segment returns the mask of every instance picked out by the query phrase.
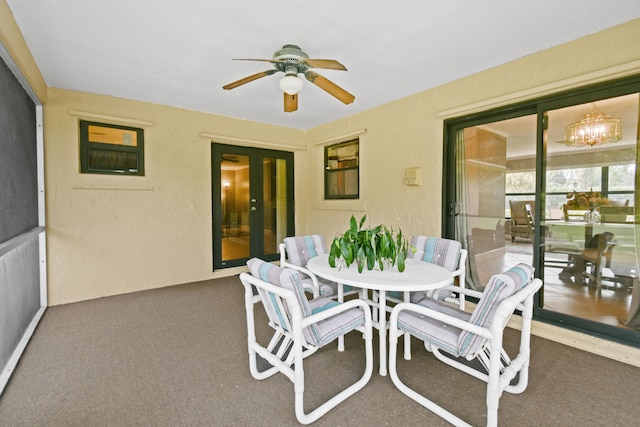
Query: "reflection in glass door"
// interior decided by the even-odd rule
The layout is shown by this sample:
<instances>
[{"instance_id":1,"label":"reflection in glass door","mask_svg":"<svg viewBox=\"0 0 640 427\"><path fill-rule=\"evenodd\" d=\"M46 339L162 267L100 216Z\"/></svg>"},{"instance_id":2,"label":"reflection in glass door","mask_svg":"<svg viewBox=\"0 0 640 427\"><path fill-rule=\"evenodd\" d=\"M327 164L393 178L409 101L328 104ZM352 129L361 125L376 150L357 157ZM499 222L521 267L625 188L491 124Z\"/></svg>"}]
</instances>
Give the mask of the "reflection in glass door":
<instances>
[{"instance_id":1,"label":"reflection in glass door","mask_svg":"<svg viewBox=\"0 0 640 427\"><path fill-rule=\"evenodd\" d=\"M235 259L247 259L250 255L250 239L251 225L249 221L250 207L250 177L249 155L239 155L223 154L220 166L221 182L221 191L220 200L222 205L221 242L221 261L225 262Z\"/></svg>"},{"instance_id":2,"label":"reflection in glass door","mask_svg":"<svg viewBox=\"0 0 640 427\"><path fill-rule=\"evenodd\" d=\"M586 88L520 105L449 121L446 125L447 138L446 142L444 235L461 241L469 251L468 286L482 290L489 277L521 261L533 265L545 285L537 295L535 317L562 326L639 345L640 341L640 217L639 213L640 159L640 76ZM619 119L615 128L593 126L591 120L602 112L606 117L602 120ZM584 139L592 142L600 134L608 140L592 144L570 144L566 142ZM503 212L498 214L496 201L504 200Z\"/></svg>"},{"instance_id":3,"label":"reflection in glass door","mask_svg":"<svg viewBox=\"0 0 640 427\"><path fill-rule=\"evenodd\" d=\"M504 272L519 262L532 264L533 242L533 231L528 227L524 213L525 204L535 205L535 155L536 149L535 114L460 128L455 135L455 195L454 222L455 236L469 252L467 281L471 288L482 290L493 274Z\"/></svg>"},{"instance_id":4,"label":"reflection in glass door","mask_svg":"<svg viewBox=\"0 0 640 427\"><path fill-rule=\"evenodd\" d=\"M540 242L540 262L545 285L540 307L555 313L564 313L576 318L596 322L604 326L626 328L635 323L640 324L639 295L633 293L634 284L638 279L636 227L634 216L638 198L636 190L636 168L639 106L637 93L545 111L548 125L544 135L546 146L544 184L546 194ZM571 140L581 136L588 127L576 129L582 119L590 114L594 118L598 113L606 114L612 120L617 120L619 135L612 137L592 135L594 144L571 144ZM592 126L590 132L601 132Z\"/></svg>"},{"instance_id":5,"label":"reflection in glass door","mask_svg":"<svg viewBox=\"0 0 640 427\"><path fill-rule=\"evenodd\" d=\"M279 259L278 244L288 235L293 234L293 153L225 145L213 143L212 148L213 246L214 250L214 269L244 265L249 258L256 257L269 261Z\"/></svg>"}]
</instances>

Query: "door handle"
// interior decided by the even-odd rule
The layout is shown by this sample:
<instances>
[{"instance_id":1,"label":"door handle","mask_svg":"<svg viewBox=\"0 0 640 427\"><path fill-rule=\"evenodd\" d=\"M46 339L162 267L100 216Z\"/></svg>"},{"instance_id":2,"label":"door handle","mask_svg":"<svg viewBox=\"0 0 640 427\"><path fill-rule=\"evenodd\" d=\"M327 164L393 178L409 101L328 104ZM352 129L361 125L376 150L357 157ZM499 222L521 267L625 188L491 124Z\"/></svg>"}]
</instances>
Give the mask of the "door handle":
<instances>
[{"instance_id":1,"label":"door handle","mask_svg":"<svg viewBox=\"0 0 640 427\"><path fill-rule=\"evenodd\" d=\"M249 210L250 211L255 211L258 209L254 206L251 206Z\"/></svg>"}]
</instances>

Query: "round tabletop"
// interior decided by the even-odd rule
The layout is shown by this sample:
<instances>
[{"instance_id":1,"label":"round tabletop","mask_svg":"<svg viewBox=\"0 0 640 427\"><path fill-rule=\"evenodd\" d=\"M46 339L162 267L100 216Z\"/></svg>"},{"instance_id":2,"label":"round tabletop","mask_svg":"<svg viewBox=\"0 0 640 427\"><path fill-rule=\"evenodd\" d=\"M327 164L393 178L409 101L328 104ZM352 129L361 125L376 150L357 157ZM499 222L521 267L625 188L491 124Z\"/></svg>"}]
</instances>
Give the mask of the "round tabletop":
<instances>
[{"instance_id":1,"label":"round tabletop","mask_svg":"<svg viewBox=\"0 0 640 427\"><path fill-rule=\"evenodd\" d=\"M399 272L397 266L381 271L376 268L372 270L363 269L362 273L358 272L356 263L350 264L349 269L345 266L333 268L328 264L328 254L322 254L310 259L307 265L308 269L315 274L326 279L343 284L366 289L389 291L426 291L438 289L453 283L452 273L444 267L414 259L407 259L404 272Z\"/></svg>"}]
</instances>

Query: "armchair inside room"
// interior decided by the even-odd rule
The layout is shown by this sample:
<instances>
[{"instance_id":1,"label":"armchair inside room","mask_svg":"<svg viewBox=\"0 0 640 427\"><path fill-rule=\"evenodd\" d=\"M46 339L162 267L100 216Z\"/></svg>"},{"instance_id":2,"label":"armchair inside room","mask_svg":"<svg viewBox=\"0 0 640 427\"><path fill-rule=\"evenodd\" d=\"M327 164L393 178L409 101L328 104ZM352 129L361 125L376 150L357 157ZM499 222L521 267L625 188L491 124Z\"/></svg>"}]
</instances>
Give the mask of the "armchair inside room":
<instances>
[{"instance_id":1,"label":"armchair inside room","mask_svg":"<svg viewBox=\"0 0 640 427\"><path fill-rule=\"evenodd\" d=\"M438 394L438 386L427 381L419 382L412 379L415 388L409 387L398 375L397 345L399 335L409 333L425 343L425 347L440 361L486 383L487 426L497 426L499 399L504 391L515 394L521 393L527 388L530 353L530 337L534 295L542 285L541 279L533 278L533 267L520 263L506 272L492 276L483 292L467 289L458 290L468 296L478 298L478 303L472 313L465 312L446 302L427 297L417 304L403 303L396 305L392 311L389 328L389 371L393 384L403 393L424 407L457 426L471 425L434 401L443 401L443 396ZM517 309L521 312L520 341L517 355L512 358L503 346L503 333L509 319ZM449 404L464 406L466 401L452 399ZM435 396L433 400L426 396Z\"/></svg>"},{"instance_id":2,"label":"armchair inside room","mask_svg":"<svg viewBox=\"0 0 640 427\"><path fill-rule=\"evenodd\" d=\"M254 258L246 262L251 274L241 273L240 278L245 290L245 301L250 372L255 379L262 380L270 377L279 372L285 375L294 385L294 403L296 417L301 424L308 424L314 422L340 403L363 388L369 381L373 372L372 329L371 311L365 301L356 298L343 304L326 297L318 297L308 300L304 291L298 272L292 269L284 268ZM304 360L315 353L320 348L352 331L359 331L363 337L365 362L364 373L360 378L307 414L304 403L305 381ZM263 327L256 328L256 318L253 307L261 301L268 318L268 325L273 331L273 336L266 347L259 342L256 336L256 330L263 331ZM353 355L346 355L343 364L353 362ZM324 374L327 378L334 374L340 376L331 369ZM305 385L312 387L314 383L310 381ZM335 382L340 383L341 378L336 378ZM259 360L258 356L266 361Z\"/></svg>"},{"instance_id":3,"label":"armchair inside room","mask_svg":"<svg viewBox=\"0 0 640 427\"><path fill-rule=\"evenodd\" d=\"M535 202L532 200L510 200L511 223L510 227L511 241L515 242L516 237L523 238L532 239L534 233L527 218L525 207L528 203L534 211L535 209Z\"/></svg>"}]
</instances>

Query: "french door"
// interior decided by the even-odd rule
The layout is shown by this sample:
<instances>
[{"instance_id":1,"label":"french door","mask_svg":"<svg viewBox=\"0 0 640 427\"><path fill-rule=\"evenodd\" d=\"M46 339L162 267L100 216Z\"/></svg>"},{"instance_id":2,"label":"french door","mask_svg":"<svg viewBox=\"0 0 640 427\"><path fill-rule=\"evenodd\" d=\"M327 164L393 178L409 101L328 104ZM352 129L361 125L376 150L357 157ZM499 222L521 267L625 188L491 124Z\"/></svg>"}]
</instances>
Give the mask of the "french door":
<instances>
[{"instance_id":1,"label":"french door","mask_svg":"<svg viewBox=\"0 0 640 427\"><path fill-rule=\"evenodd\" d=\"M213 268L218 269L244 265L249 258L257 257L267 261L279 260L278 245L283 238L294 233L293 194L293 153L279 151L220 144L213 142L212 147L212 214L213 236Z\"/></svg>"}]
</instances>

